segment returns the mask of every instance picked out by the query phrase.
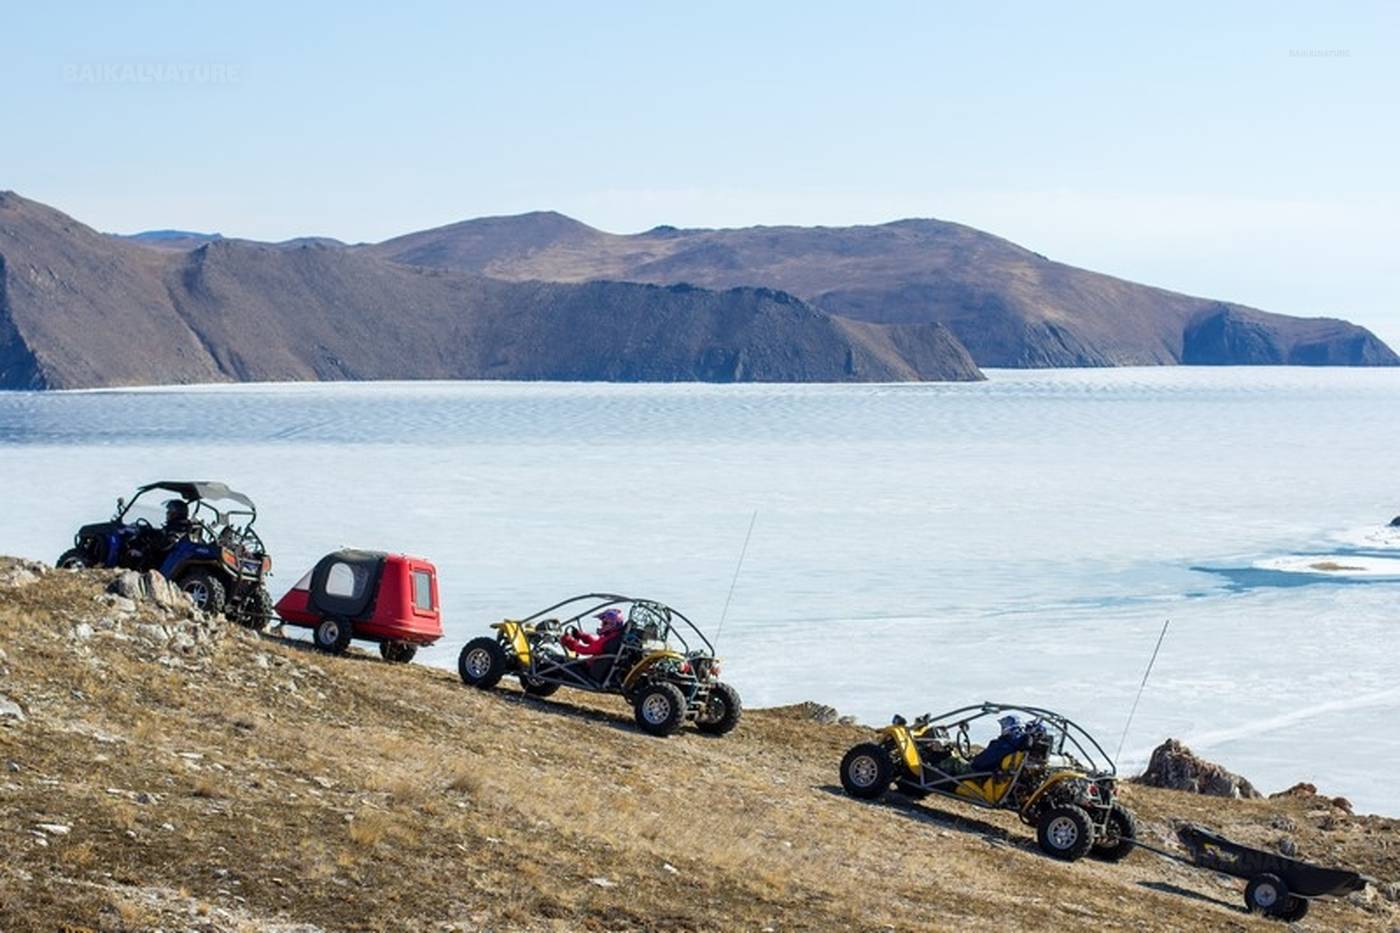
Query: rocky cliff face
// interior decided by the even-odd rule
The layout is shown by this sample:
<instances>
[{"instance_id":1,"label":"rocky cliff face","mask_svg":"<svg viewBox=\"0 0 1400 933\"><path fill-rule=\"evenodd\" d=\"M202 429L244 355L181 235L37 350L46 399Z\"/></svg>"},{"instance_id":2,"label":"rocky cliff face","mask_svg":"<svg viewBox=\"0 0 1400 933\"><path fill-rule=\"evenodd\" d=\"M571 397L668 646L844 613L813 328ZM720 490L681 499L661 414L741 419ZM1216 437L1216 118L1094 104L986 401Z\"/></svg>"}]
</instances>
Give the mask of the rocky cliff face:
<instances>
[{"instance_id":1,"label":"rocky cliff face","mask_svg":"<svg viewBox=\"0 0 1400 933\"><path fill-rule=\"evenodd\" d=\"M189 251L147 248L128 240L102 235L51 209L10 193L0 196L0 388L72 388L134 384L327 379L529 379L648 381L887 381L980 379L981 374L957 339L939 324L887 327L835 318L784 292L749 288L719 290L607 282L569 283L506 282L467 273L410 267L319 242L273 245L215 238Z\"/></svg>"}]
</instances>

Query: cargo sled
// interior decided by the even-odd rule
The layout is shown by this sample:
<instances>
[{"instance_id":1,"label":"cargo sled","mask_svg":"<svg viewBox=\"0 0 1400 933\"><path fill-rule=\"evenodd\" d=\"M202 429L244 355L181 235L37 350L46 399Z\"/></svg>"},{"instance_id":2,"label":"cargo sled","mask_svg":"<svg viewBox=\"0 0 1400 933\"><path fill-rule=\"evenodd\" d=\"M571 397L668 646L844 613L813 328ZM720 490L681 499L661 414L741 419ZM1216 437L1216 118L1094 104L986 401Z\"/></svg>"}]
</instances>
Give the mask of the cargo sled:
<instances>
[{"instance_id":1,"label":"cargo sled","mask_svg":"<svg viewBox=\"0 0 1400 933\"><path fill-rule=\"evenodd\" d=\"M384 660L402 663L411 660L419 646L432 644L443 636L436 570L432 563L420 557L346 548L324 556L275 606L276 614L287 624L312 628L315 646L330 653L343 654L352 639L377 642Z\"/></svg>"}]
</instances>

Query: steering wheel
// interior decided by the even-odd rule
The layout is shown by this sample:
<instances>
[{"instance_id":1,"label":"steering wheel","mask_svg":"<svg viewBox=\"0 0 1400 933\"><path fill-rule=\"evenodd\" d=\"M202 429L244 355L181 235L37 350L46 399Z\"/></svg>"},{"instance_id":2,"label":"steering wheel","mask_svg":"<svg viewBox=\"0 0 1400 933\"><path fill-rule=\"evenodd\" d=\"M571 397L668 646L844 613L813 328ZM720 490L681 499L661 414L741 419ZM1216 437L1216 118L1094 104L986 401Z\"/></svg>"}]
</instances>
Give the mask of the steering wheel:
<instances>
[{"instance_id":1,"label":"steering wheel","mask_svg":"<svg viewBox=\"0 0 1400 933\"><path fill-rule=\"evenodd\" d=\"M570 622L563 626L560 631L561 634L571 634L578 637L582 632L582 628L575 620L574 622Z\"/></svg>"},{"instance_id":2,"label":"steering wheel","mask_svg":"<svg viewBox=\"0 0 1400 933\"><path fill-rule=\"evenodd\" d=\"M143 517L138 517L133 524L137 529L149 529L152 527L149 521Z\"/></svg>"},{"instance_id":3,"label":"steering wheel","mask_svg":"<svg viewBox=\"0 0 1400 933\"><path fill-rule=\"evenodd\" d=\"M969 760L973 757L972 753L968 725L966 721L958 723L958 731L955 740L955 749L962 758Z\"/></svg>"}]
</instances>

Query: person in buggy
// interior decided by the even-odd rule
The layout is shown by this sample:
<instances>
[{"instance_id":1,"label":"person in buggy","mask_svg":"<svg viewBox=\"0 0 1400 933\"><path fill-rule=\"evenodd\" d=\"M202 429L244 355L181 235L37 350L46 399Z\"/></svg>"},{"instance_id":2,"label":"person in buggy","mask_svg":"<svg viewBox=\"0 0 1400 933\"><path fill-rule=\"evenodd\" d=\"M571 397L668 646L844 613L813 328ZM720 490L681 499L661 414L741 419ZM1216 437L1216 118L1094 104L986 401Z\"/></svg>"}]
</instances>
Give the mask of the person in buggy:
<instances>
[{"instance_id":1,"label":"person in buggy","mask_svg":"<svg viewBox=\"0 0 1400 933\"><path fill-rule=\"evenodd\" d=\"M969 761L962 758L955 750L950 748L947 756L934 765L947 775L958 776L973 774L984 774L997 771L1006 756L1029 749L1037 736L1045 728L1037 721L1023 727L1019 717L1013 714L1009 714L999 719L1000 734Z\"/></svg>"},{"instance_id":2,"label":"person in buggy","mask_svg":"<svg viewBox=\"0 0 1400 933\"><path fill-rule=\"evenodd\" d=\"M594 618L600 622L597 634L580 631L568 631L560 639L561 645L575 655L586 656L597 656L615 653L625 626L625 619L620 609L614 607L597 614Z\"/></svg>"}]
</instances>

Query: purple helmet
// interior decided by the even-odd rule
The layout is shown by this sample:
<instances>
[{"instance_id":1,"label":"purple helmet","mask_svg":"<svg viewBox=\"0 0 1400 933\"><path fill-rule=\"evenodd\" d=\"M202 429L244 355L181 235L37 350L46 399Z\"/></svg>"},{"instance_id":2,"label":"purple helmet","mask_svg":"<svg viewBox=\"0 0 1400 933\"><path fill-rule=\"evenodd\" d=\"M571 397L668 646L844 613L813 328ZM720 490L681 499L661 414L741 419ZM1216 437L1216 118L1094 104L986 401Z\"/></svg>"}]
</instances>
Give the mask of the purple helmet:
<instances>
[{"instance_id":1,"label":"purple helmet","mask_svg":"<svg viewBox=\"0 0 1400 933\"><path fill-rule=\"evenodd\" d=\"M601 621L600 630L610 629L620 627L624 624L624 618L620 609L616 608L609 608L595 615L595 618Z\"/></svg>"}]
</instances>

